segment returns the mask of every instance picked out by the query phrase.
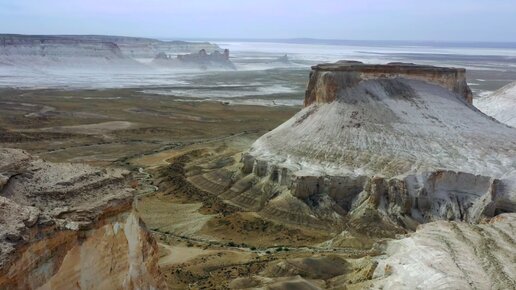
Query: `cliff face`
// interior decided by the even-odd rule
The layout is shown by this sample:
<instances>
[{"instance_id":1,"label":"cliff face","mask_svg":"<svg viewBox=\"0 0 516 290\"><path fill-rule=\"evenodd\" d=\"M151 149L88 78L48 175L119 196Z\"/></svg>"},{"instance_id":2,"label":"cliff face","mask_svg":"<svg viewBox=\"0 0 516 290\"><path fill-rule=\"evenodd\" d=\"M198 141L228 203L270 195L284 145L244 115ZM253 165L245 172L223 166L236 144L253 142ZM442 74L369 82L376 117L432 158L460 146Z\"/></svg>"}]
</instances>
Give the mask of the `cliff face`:
<instances>
[{"instance_id":1,"label":"cliff face","mask_svg":"<svg viewBox=\"0 0 516 290\"><path fill-rule=\"evenodd\" d=\"M150 38L116 36L90 35L79 35L75 36L71 35L70 37L83 40L89 40L115 43L121 50L124 55L135 58L154 58L159 53L175 54L182 53L195 53L203 49L209 52L212 52L220 49L217 45L207 42L168 41L164 41Z\"/></svg>"},{"instance_id":2,"label":"cliff face","mask_svg":"<svg viewBox=\"0 0 516 290\"><path fill-rule=\"evenodd\" d=\"M126 172L115 169L102 170L85 165L73 164L52 164L30 156L23 151L12 149L0 149L0 250L0 289L160 289L164 287L157 265L157 245L132 207L133 197L131 191L125 188Z\"/></svg>"},{"instance_id":3,"label":"cliff face","mask_svg":"<svg viewBox=\"0 0 516 290\"><path fill-rule=\"evenodd\" d=\"M87 56L95 57L108 55L114 58L122 58L123 56L121 50L115 43L98 41L76 39L53 36L42 37L20 36L1 36L0 41L1 55L34 55L54 57L58 56L69 57L78 55L78 53Z\"/></svg>"},{"instance_id":4,"label":"cliff face","mask_svg":"<svg viewBox=\"0 0 516 290\"><path fill-rule=\"evenodd\" d=\"M79 39L54 36L32 36L10 35L0 35L0 65L16 66L45 67L61 67L69 69L71 68L92 69L140 68L142 65L132 59L125 56L116 43L109 42Z\"/></svg>"},{"instance_id":5,"label":"cliff face","mask_svg":"<svg viewBox=\"0 0 516 290\"><path fill-rule=\"evenodd\" d=\"M110 36L99 36L61 35L57 36L47 35L22 35L0 34L0 65L9 66L42 66L47 67L60 66L64 68L85 69L115 69L119 68L126 69L145 69L145 65L135 60L137 58L144 58L151 59L161 52L172 54L196 52L200 50L215 51L219 46L208 43L198 43L178 41L162 41L154 39Z\"/></svg>"},{"instance_id":6,"label":"cliff face","mask_svg":"<svg viewBox=\"0 0 516 290\"><path fill-rule=\"evenodd\" d=\"M339 94L339 90L348 87L352 87L365 80L382 79L395 79L399 78L422 81L440 86L462 96L470 104L472 104L473 98L472 93L466 82L465 73L465 69L459 68L449 68L417 65L404 63L390 63L386 65L371 65L353 61L341 61L334 64L325 64L313 66L305 98L305 107L315 102L320 103L329 103L337 99Z\"/></svg>"}]
</instances>

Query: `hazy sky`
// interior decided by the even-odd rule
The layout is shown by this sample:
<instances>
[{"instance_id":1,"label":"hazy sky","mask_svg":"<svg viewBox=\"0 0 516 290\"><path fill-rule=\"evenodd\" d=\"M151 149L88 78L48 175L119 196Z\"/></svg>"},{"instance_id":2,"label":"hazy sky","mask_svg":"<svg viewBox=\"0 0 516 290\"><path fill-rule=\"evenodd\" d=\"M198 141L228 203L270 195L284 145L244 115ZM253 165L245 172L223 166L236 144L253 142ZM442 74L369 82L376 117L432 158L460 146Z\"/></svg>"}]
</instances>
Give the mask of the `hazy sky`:
<instances>
[{"instance_id":1,"label":"hazy sky","mask_svg":"<svg viewBox=\"0 0 516 290\"><path fill-rule=\"evenodd\" d=\"M107 34L158 37L193 38L294 38L303 37L333 39L372 40L441 40L464 41L516 41L516 0L319 0L112 0L0 0L0 33L49 34Z\"/></svg>"}]
</instances>

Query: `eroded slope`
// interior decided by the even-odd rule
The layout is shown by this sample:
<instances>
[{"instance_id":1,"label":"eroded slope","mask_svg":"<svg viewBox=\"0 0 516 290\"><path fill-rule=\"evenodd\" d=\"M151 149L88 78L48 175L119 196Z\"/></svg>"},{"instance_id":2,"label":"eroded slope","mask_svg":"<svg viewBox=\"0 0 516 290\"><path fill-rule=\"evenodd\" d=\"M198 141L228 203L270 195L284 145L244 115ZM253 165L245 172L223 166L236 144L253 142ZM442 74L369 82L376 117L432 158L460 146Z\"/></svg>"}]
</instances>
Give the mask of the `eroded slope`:
<instances>
[{"instance_id":1,"label":"eroded slope","mask_svg":"<svg viewBox=\"0 0 516 290\"><path fill-rule=\"evenodd\" d=\"M35 158L20 150L0 148L0 289L69 289L71 284L83 289L141 289L158 288L163 286L157 264L157 249L155 241L147 231L136 213L132 209L133 195L130 189L126 189L127 171L116 169L101 169L81 164L59 164L51 163Z\"/></svg>"},{"instance_id":2,"label":"eroded slope","mask_svg":"<svg viewBox=\"0 0 516 290\"><path fill-rule=\"evenodd\" d=\"M506 289L515 284L514 253L514 225L516 166L516 130L498 122L481 112L471 104L471 92L465 83L464 70L393 64L382 66L342 62L336 64L316 66L312 73L305 100L306 107L287 122L258 139L243 156L214 152L198 155L181 166L183 188L193 186L205 195L218 198L236 210L252 213L267 220L305 229L313 229L329 234L331 238L319 244L316 251L299 255L287 255L229 284L234 289L262 288L267 289L415 289ZM329 255L319 247L349 255Z\"/></svg>"},{"instance_id":3,"label":"eroded slope","mask_svg":"<svg viewBox=\"0 0 516 290\"><path fill-rule=\"evenodd\" d=\"M516 83L513 82L507 85L490 95L475 100L475 105L485 113L488 115L493 117L499 121L512 127L516 127L516 113L513 111L516 107Z\"/></svg>"}]
</instances>

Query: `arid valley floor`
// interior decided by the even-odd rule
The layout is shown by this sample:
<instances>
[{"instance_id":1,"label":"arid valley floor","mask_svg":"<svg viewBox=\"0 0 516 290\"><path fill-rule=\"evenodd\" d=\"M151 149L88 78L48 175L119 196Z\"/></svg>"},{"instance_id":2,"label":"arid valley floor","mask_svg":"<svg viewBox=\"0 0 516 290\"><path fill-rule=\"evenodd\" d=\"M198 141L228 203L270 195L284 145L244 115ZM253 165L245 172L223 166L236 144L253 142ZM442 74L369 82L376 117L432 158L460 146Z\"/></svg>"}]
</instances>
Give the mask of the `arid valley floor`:
<instances>
[{"instance_id":1,"label":"arid valley floor","mask_svg":"<svg viewBox=\"0 0 516 290\"><path fill-rule=\"evenodd\" d=\"M260 272L285 258L300 258L314 255L329 256L339 265L339 256L364 256L372 251L360 241L354 242L353 247L330 250L318 244L330 238L327 233L315 229L291 227L268 221L251 212L243 212L220 201L209 192L202 190L202 180L192 184L184 169L190 162L213 167L237 163L241 151L245 150L254 140L292 116L300 108L294 107L230 106L217 102L192 102L176 101L168 96L147 95L131 89L65 91L41 90L0 90L0 147L19 148L53 162L78 162L104 166L125 167L133 173L133 186L139 193L137 208L147 226L159 241L161 256L160 265L170 289L199 288L226 288L229 282L238 277ZM368 273L357 273L357 277Z\"/></svg>"}]
</instances>

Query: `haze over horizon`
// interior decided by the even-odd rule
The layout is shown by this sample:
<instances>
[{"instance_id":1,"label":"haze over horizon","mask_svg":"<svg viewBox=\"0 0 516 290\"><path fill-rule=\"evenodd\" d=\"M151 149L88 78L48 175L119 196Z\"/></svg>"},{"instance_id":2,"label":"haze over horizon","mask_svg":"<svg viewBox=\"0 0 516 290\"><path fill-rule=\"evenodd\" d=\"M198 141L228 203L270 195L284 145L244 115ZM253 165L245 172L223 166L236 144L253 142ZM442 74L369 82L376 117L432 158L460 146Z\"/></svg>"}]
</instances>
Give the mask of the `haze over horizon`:
<instances>
[{"instance_id":1,"label":"haze over horizon","mask_svg":"<svg viewBox=\"0 0 516 290\"><path fill-rule=\"evenodd\" d=\"M240 2L235 0L223 0L212 2L198 0L186 1L151 0L147 1L131 0L91 1L79 0L72 1L60 0L39 1L35 0L0 0L0 33L35 34L101 34L167 38L230 39L280 39L303 38L365 40L449 41L515 42L514 28L516 24L516 2L509 0L485 0L431 1L424 3L406 0L362 1L353 0L349 1L321 0L316 2L287 0L280 2L269 0Z\"/></svg>"}]
</instances>

